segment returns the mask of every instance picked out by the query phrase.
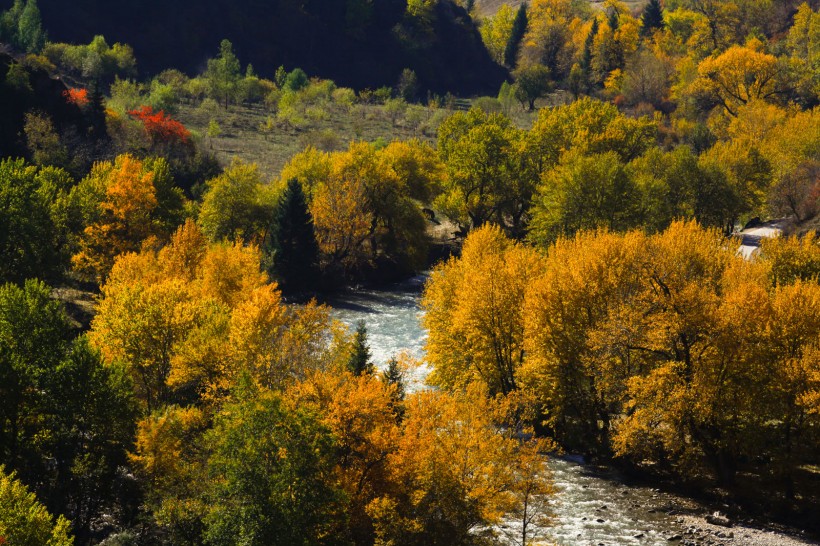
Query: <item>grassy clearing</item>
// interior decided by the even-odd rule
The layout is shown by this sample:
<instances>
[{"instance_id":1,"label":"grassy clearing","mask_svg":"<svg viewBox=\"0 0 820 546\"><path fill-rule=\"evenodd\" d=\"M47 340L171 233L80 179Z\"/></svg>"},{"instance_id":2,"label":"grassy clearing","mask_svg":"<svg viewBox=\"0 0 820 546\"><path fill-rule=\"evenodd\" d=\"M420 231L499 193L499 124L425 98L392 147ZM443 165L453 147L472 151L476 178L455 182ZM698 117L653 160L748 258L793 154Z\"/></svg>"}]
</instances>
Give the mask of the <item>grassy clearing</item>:
<instances>
[{"instance_id":1,"label":"grassy clearing","mask_svg":"<svg viewBox=\"0 0 820 546\"><path fill-rule=\"evenodd\" d=\"M523 0L477 0L476 4L476 8L481 17L493 16L503 4L508 4L516 8L525 1ZM647 0L627 0L623 2L628 8L633 13L642 8ZM590 4L598 9L602 9L604 0L590 0Z\"/></svg>"},{"instance_id":2,"label":"grassy clearing","mask_svg":"<svg viewBox=\"0 0 820 546\"><path fill-rule=\"evenodd\" d=\"M419 105L407 105L403 111L397 113L384 105L356 104L349 106L330 103L319 109L311 109L312 117L308 116L297 126L277 119L276 114L259 105L236 105L229 108L181 105L176 115L201 141L202 148L212 150L224 166L235 157L247 162L257 162L264 177L271 179L278 177L282 168L292 156L310 146L326 151L345 150L351 141L384 142L417 138L434 144L438 125L456 110L448 108L430 108ZM531 127L536 112L525 112L516 104L509 113L515 123L523 128ZM209 137L208 130L212 120L219 126L219 136ZM453 106L466 110L475 101L460 99ZM272 122L269 131L263 130L269 117Z\"/></svg>"}]
</instances>

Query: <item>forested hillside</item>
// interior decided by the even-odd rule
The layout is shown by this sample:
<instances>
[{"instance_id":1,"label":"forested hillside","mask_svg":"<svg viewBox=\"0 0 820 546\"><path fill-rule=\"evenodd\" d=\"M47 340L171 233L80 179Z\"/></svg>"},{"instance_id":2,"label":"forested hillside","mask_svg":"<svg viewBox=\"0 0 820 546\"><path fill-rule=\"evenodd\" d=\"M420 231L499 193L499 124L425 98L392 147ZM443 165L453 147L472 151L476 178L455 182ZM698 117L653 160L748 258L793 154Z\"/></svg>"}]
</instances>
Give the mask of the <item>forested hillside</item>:
<instances>
[{"instance_id":1,"label":"forested hillside","mask_svg":"<svg viewBox=\"0 0 820 546\"><path fill-rule=\"evenodd\" d=\"M240 56L255 67L260 74L270 77L279 65L290 69L300 67L312 74L332 79L343 85L360 88L394 85L404 67L416 70L423 87L438 93L478 94L496 91L506 73L487 56L473 22L463 9L449 0L423 4L414 12L408 12L406 0L321 0L303 1L287 0L189 1L129 0L117 2L82 0L68 3L61 0L43 0L38 4L51 40L86 44L96 35L103 34L110 42L130 43L140 61L139 68L145 74L154 74L171 67L194 73L204 68L205 62L224 37L231 40ZM6 9L12 2L3 0L0 9Z\"/></svg>"}]
</instances>

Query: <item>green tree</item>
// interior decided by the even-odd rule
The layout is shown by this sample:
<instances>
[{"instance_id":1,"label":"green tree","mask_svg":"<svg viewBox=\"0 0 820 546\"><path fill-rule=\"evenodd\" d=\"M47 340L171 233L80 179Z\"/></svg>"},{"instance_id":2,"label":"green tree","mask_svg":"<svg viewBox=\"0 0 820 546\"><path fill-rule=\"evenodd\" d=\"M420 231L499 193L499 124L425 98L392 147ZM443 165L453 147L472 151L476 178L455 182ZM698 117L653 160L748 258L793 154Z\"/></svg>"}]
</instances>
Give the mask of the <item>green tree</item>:
<instances>
[{"instance_id":1,"label":"green tree","mask_svg":"<svg viewBox=\"0 0 820 546\"><path fill-rule=\"evenodd\" d=\"M241 78L241 68L240 63L233 51L232 45L229 40L225 39L220 43L220 52L217 58L208 60L205 76L209 82L212 96L217 100L224 101L225 108L227 111L230 101L235 99Z\"/></svg>"},{"instance_id":2,"label":"green tree","mask_svg":"<svg viewBox=\"0 0 820 546\"><path fill-rule=\"evenodd\" d=\"M0 282L21 282L27 278L38 277L49 279L58 277L63 266L57 246L57 229L52 218L47 188L43 179L42 172L36 167L28 165L22 160L7 159L0 162L0 257Z\"/></svg>"},{"instance_id":3,"label":"green tree","mask_svg":"<svg viewBox=\"0 0 820 546\"><path fill-rule=\"evenodd\" d=\"M515 17L510 35L504 51L504 64L511 68L516 67L521 42L526 32L528 23L527 8L527 4L525 3L520 5Z\"/></svg>"},{"instance_id":4,"label":"green tree","mask_svg":"<svg viewBox=\"0 0 820 546\"><path fill-rule=\"evenodd\" d=\"M64 517L60 516L55 520L31 492L15 477L14 473L6 473L4 467L0 464L0 538L3 544L11 546L72 546L74 542L72 537L68 534L70 524Z\"/></svg>"},{"instance_id":5,"label":"green tree","mask_svg":"<svg viewBox=\"0 0 820 546\"><path fill-rule=\"evenodd\" d=\"M374 367L371 358L371 354L367 339L367 330L365 322L362 320L357 323L356 331L354 335L351 354L347 364L348 370L356 376L371 375L374 373Z\"/></svg>"},{"instance_id":6,"label":"green tree","mask_svg":"<svg viewBox=\"0 0 820 546\"><path fill-rule=\"evenodd\" d=\"M265 239L273 209L272 193L262 183L257 165L244 163L236 159L222 174L208 181L199 214L198 221L204 232L212 241L232 241L239 240L259 243Z\"/></svg>"},{"instance_id":7,"label":"green tree","mask_svg":"<svg viewBox=\"0 0 820 546\"><path fill-rule=\"evenodd\" d=\"M404 373L397 358L393 355L389 360L385 369L382 374L382 378L385 384L391 385L395 388L394 399L399 402L404 400L406 393L406 387Z\"/></svg>"},{"instance_id":8,"label":"green tree","mask_svg":"<svg viewBox=\"0 0 820 546\"><path fill-rule=\"evenodd\" d=\"M92 350L84 337L71 341L71 328L61 305L50 298L50 289L38 281L27 281L22 289L11 284L0 288L0 370L0 396L4 401L0 416L0 459L16 470L27 483L33 484L39 496L54 510L71 517L78 537L88 539L92 520L104 512L117 509L119 489L123 483L121 472L133 436L135 415L130 386L121 368L103 366L98 353Z\"/></svg>"},{"instance_id":9,"label":"green tree","mask_svg":"<svg viewBox=\"0 0 820 546\"><path fill-rule=\"evenodd\" d=\"M551 89L550 72L548 68L539 64L534 64L517 70L514 75L516 84L516 98L531 111L535 109L535 101L548 93Z\"/></svg>"},{"instance_id":10,"label":"green tree","mask_svg":"<svg viewBox=\"0 0 820 546\"><path fill-rule=\"evenodd\" d=\"M307 75L301 68L297 68L287 74L287 75L283 83L283 89L295 92L301 90L309 85L309 80Z\"/></svg>"},{"instance_id":11,"label":"green tree","mask_svg":"<svg viewBox=\"0 0 820 546\"><path fill-rule=\"evenodd\" d=\"M291 179L279 201L274 213L270 241L269 259L272 263L274 276L285 290L304 291L317 288L318 278L319 248L314 233L313 222L301 184L295 179Z\"/></svg>"},{"instance_id":12,"label":"green tree","mask_svg":"<svg viewBox=\"0 0 820 546\"><path fill-rule=\"evenodd\" d=\"M530 239L545 246L560 236L571 236L580 230L604 227L617 230L630 228L637 224L637 207L638 193L623 164L614 152L586 156L571 154L563 159L559 166L547 175L534 198L533 216L530 226Z\"/></svg>"},{"instance_id":13,"label":"green tree","mask_svg":"<svg viewBox=\"0 0 820 546\"><path fill-rule=\"evenodd\" d=\"M665 26L663 15L663 8L659 0L649 0L649 1L644 8L641 17L641 35L645 37L650 37L655 30L662 30Z\"/></svg>"},{"instance_id":14,"label":"green tree","mask_svg":"<svg viewBox=\"0 0 820 546\"><path fill-rule=\"evenodd\" d=\"M26 4L20 15L17 37L19 47L29 53L39 53L44 47L46 40L46 35L42 27L40 12L37 6L36 0L27 0Z\"/></svg>"},{"instance_id":15,"label":"green tree","mask_svg":"<svg viewBox=\"0 0 820 546\"><path fill-rule=\"evenodd\" d=\"M314 416L304 411L287 409L278 395L270 392L249 392L240 390L236 398L242 401L227 405L208 436L212 452L208 464L211 475L210 511L206 517L205 543L216 546L237 544L238 537L249 546L281 546L336 543L343 500L331 481L333 444L329 431L319 424Z\"/></svg>"}]
</instances>

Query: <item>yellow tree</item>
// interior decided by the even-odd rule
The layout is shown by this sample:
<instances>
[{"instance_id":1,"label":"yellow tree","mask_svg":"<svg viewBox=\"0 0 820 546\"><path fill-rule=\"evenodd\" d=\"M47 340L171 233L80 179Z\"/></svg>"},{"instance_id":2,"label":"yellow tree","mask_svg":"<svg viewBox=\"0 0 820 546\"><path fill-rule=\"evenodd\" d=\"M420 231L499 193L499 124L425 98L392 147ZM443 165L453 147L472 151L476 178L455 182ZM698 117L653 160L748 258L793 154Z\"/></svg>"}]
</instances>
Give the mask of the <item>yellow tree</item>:
<instances>
[{"instance_id":1,"label":"yellow tree","mask_svg":"<svg viewBox=\"0 0 820 546\"><path fill-rule=\"evenodd\" d=\"M701 89L722 105L728 114L735 116L739 107L755 100L771 100L784 91L779 80L781 76L777 58L772 55L744 46L735 45L718 55L704 59L698 67Z\"/></svg>"},{"instance_id":2,"label":"yellow tree","mask_svg":"<svg viewBox=\"0 0 820 546\"><path fill-rule=\"evenodd\" d=\"M400 429L392 408L394 386L387 386L375 377L370 375L355 376L345 370L336 369L309 375L304 381L293 386L287 393L289 402L298 407L309 407L321 415L320 421L328 428L335 438L338 457L335 463L334 478L336 483L346 494L349 504L349 527L351 536L356 543L372 543L374 534L373 523L367 509L371 502L385 495L394 493L399 484L393 483L389 465L389 457L396 449Z\"/></svg>"},{"instance_id":3,"label":"yellow tree","mask_svg":"<svg viewBox=\"0 0 820 546\"><path fill-rule=\"evenodd\" d=\"M508 4L503 4L493 16L483 19L479 28L484 44L490 54L497 63L502 65L505 64L505 50L512 34L513 25L516 15L516 11Z\"/></svg>"},{"instance_id":4,"label":"yellow tree","mask_svg":"<svg viewBox=\"0 0 820 546\"><path fill-rule=\"evenodd\" d=\"M508 393L516 389L518 369L524 358L523 302L526 289L539 273L540 259L536 251L507 239L499 228L489 226L472 232L465 242L461 257L438 267L432 274L423 295L422 306L426 312L423 321L430 334L426 345L427 357L434 368L431 379L434 383L447 388L461 387L475 380L482 381L492 393Z\"/></svg>"},{"instance_id":5,"label":"yellow tree","mask_svg":"<svg viewBox=\"0 0 820 546\"><path fill-rule=\"evenodd\" d=\"M611 413L616 412L624 395L626 379L636 372L633 362L615 351L605 351L594 335L620 302L636 290L639 267L637 258L646 236L637 232L620 235L600 231L579 233L572 239L559 238L549 250L543 264L543 271L527 289L524 306L524 332L526 359L521 370L521 384L537 395L545 421L558 439L568 445L585 445L589 449L608 451L611 431Z\"/></svg>"},{"instance_id":6,"label":"yellow tree","mask_svg":"<svg viewBox=\"0 0 820 546\"><path fill-rule=\"evenodd\" d=\"M129 155L123 155L110 162L96 164L87 178L80 183L89 193L97 196L98 201L92 205L91 217L79 240L80 251L71 258L75 268L82 273L100 281L108 274L118 254L138 250L143 242L150 237L166 238L178 220L182 200L181 191L173 187L167 162L162 159L151 159L141 160Z\"/></svg>"}]
</instances>

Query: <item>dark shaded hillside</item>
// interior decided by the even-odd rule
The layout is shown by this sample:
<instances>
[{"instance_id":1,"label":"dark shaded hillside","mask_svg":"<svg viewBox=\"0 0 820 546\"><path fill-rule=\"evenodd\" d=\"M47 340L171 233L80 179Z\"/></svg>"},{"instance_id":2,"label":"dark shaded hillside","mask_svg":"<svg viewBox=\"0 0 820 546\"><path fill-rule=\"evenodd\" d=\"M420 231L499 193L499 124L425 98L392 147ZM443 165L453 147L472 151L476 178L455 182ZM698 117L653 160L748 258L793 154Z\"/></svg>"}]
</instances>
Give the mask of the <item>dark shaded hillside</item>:
<instances>
[{"instance_id":1,"label":"dark shaded hillside","mask_svg":"<svg viewBox=\"0 0 820 546\"><path fill-rule=\"evenodd\" d=\"M71 131L81 141L91 134L92 126L88 117L76 106L67 102L64 94L66 87L62 81L50 77L45 71L29 67L21 67L19 75L15 77L9 72L14 60L11 56L0 51L0 156L21 157L29 155L23 130L25 113L34 112L48 116L60 132Z\"/></svg>"},{"instance_id":2,"label":"dark shaded hillside","mask_svg":"<svg viewBox=\"0 0 820 546\"><path fill-rule=\"evenodd\" d=\"M231 40L241 60L253 64L258 73L270 77L280 64L289 69L300 67L309 73L334 80L340 85L361 88L395 84L402 69L410 67L418 73L422 87L440 93L448 91L459 94L495 93L506 73L490 59L471 20L464 11L447 0L443 0L427 18L407 17L405 0L177 0L124 0L117 2L97 0L40 0L39 5L51 40L87 44L95 34L103 34L109 43L124 42L133 45L141 71L152 74L171 66L193 73L203 69L207 58L215 55L223 37ZM7 8L11 0L3 0L0 4Z\"/></svg>"}]
</instances>

